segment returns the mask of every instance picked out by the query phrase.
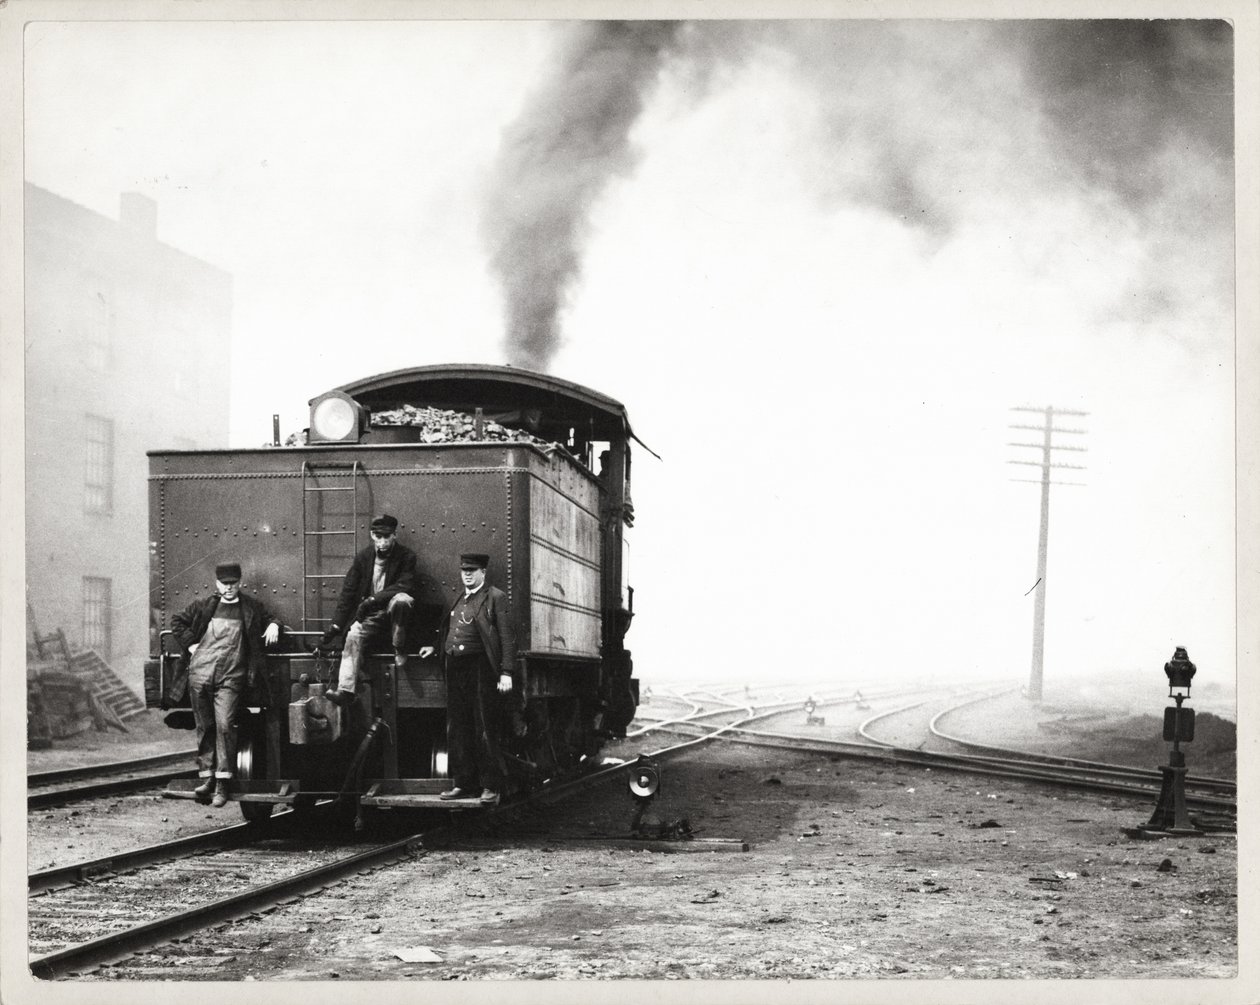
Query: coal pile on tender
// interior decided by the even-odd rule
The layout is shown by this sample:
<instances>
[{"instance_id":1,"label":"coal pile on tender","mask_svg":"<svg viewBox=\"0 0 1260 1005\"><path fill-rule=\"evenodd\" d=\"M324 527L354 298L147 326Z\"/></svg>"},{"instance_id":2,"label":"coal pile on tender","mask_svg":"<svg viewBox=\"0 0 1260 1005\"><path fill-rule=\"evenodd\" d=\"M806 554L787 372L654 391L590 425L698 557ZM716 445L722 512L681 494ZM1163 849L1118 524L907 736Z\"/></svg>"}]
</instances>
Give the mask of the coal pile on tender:
<instances>
[{"instance_id":1,"label":"coal pile on tender","mask_svg":"<svg viewBox=\"0 0 1260 1005\"><path fill-rule=\"evenodd\" d=\"M405 404L398 408L372 413L373 427L418 427L420 431L420 442L428 444L485 441L516 441L530 443L545 448L555 448L555 444L534 435L525 430L508 427L490 418L453 410Z\"/></svg>"}]
</instances>

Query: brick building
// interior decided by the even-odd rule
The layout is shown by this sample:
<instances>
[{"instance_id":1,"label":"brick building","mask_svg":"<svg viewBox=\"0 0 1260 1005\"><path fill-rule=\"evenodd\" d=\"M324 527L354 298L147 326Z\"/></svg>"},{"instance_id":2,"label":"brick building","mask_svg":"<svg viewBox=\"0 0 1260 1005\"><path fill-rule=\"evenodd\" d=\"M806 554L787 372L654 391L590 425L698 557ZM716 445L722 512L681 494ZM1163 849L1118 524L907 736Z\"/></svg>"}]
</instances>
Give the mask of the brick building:
<instances>
[{"instance_id":1,"label":"brick building","mask_svg":"<svg viewBox=\"0 0 1260 1005\"><path fill-rule=\"evenodd\" d=\"M123 193L117 221L28 183L25 187L26 586L28 603L41 633L63 629L71 644L95 649L134 690L143 695L143 663L150 646L147 451L152 449L225 447L228 441L232 280L226 272L156 240L157 203L141 194Z\"/></svg>"}]
</instances>

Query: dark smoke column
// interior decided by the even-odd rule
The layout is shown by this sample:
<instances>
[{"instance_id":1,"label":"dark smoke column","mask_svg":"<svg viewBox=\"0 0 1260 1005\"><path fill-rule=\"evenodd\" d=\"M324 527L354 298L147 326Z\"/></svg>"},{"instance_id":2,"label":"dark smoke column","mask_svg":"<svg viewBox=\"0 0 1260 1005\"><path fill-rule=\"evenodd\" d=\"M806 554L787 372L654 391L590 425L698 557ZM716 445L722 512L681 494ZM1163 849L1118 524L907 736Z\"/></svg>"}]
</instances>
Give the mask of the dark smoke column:
<instances>
[{"instance_id":1,"label":"dark smoke column","mask_svg":"<svg viewBox=\"0 0 1260 1005\"><path fill-rule=\"evenodd\" d=\"M506 316L506 355L512 365L545 371L559 344L559 315L571 285L580 274L589 207L613 177L625 174L635 163L628 136L643 107L645 91L656 81L661 60L677 34L679 22L576 22L551 78L531 97L520 118L505 131L482 223L493 270L502 283Z\"/></svg>"}]
</instances>

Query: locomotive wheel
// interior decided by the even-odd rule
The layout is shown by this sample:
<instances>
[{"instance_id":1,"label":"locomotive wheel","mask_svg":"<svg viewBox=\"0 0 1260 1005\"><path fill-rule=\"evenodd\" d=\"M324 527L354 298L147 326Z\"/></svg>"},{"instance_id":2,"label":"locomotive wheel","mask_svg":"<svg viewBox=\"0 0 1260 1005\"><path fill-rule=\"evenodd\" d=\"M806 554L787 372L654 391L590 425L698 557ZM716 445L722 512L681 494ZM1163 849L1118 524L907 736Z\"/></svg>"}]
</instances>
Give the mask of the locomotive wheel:
<instances>
[{"instance_id":1,"label":"locomotive wheel","mask_svg":"<svg viewBox=\"0 0 1260 1005\"><path fill-rule=\"evenodd\" d=\"M446 712L441 709L422 708L400 711L396 732L400 740L397 746L399 773L401 777L449 778L449 753L447 743ZM369 768L368 778L375 772L383 769L383 765ZM376 751L381 752L383 744L377 743Z\"/></svg>"},{"instance_id":2,"label":"locomotive wheel","mask_svg":"<svg viewBox=\"0 0 1260 1005\"><path fill-rule=\"evenodd\" d=\"M262 770L261 758L257 755L261 753L262 744L256 744L254 736L250 735L242 738L238 746L236 764L236 777L244 781L265 777ZM249 822L259 822L269 819L273 810L273 804L260 802L240 801L239 805L244 819Z\"/></svg>"}]
</instances>

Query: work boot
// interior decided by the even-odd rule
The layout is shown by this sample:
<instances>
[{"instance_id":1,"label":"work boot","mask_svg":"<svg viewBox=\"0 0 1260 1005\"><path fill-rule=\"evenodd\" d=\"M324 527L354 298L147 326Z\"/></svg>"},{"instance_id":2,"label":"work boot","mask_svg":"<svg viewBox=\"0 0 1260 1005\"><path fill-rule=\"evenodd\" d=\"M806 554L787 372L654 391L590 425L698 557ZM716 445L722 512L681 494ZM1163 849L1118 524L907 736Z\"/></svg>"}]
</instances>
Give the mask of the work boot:
<instances>
[{"instance_id":1,"label":"work boot","mask_svg":"<svg viewBox=\"0 0 1260 1005\"><path fill-rule=\"evenodd\" d=\"M480 803L483 805L497 805L501 799L499 793L487 788L482 790L480 797Z\"/></svg>"},{"instance_id":2,"label":"work boot","mask_svg":"<svg viewBox=\"0 0 1260 1005\"><path fill-rule=\"evenodd\" d=\"M225 805L228 800L227 795L227 783L225 779L218 779L215 784L214 793L212 803L214 807L219 808Z\"/></svg>"},{"instance_id":3,"label":"work boot","mask_svg":"<svg viewBox=\"0 0 1260 1005\"><path fill-rule=\"evenodd\" d=\"M450 800L467 798L471 798L471 793L463 788L457 787L451 789L440 793L438 797L442 800Z\"/></svg>"},{"instance_id":4,"label":"work boot","mask_svg":"<svg viewBox=\"0 0 1260 1005\"><path fill-rule=\"evenodd\" d=\"M199 785L194 788L193 793L196 800L202 803L209 803L214 785L214 780L213 776L206 776Z\"/></svg>"},{"instance_id":5,"label":"work boot","mask_svg":"<svg viewBox=\"0 0 1260 1005\"><path fill-rule=\"evenodd\" d=\"M356 697L355 692L342 689L338 689L325 692L325 698L338 707L346 707L353 703Z\"/></svg>"}]
</instances>

